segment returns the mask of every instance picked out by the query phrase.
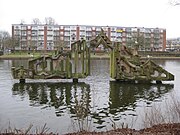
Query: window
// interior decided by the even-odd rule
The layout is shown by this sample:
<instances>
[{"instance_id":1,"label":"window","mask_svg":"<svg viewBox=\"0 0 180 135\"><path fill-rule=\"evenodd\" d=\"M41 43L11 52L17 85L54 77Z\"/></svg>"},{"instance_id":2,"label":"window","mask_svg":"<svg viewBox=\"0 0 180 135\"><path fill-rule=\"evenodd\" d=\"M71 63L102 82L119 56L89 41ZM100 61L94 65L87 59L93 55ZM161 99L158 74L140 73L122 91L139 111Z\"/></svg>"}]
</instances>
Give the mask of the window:
<instances>
[{"instance_id":1,"label":"window","mask_svg":"<svg viewBox=\"0 0 180 135\"><path fill-rule=\"evenodd\" d=\"M116 36L116 32L111 32L111 36Z\"/></svg>"},{"instance_id":2,"label":"window","mask_svg":"<svg viewBox=\"0 0 180 135\"><path fill-rule=\"evenodd\" d=\"M101 29L102 28L98 27L97 26L96 31L101 31Z\"/></svg>"},{"instance_id":3,"label":"window","mask_svg":"<svg viewBox=\"0 0 180 135\"><path fill-rule=\"evenodd\" d=\"M122 37L122 33L116 33L116 37Z\"/></svg>"},{"instance_id":4,"label":"window","mask_svg":"<svg viewBox=\"0 0 180 135\"><path fill-rule=\"evenodd\" d=\"M64 37L64 41L70 41L70 37Z\"/></svg>"},{"instance_id":5,"label":"window","mask_svg":"<svg viewBox=\"0 0 180 135\"><path fill-rule=\"evenodd\" d=\"M70 36L70 32L66 32L65 31L64 36Z\"/></svg>"},{"instance_id":6,"label":"window","mask_svg":"<svg viewBox=\"0 0 180 135\"><path fill-rule=\"evenodd\" d=\"M32 26L32 30L37 30L38 29L37 26Z\"/></svg>"},{"instance_id":7,"label":"window","mask_svg":"<svg viewBox=\"0 0 180 135\"><path fill-rule=\"evenodd\" d=\"M86 31L91 31L91 27L86 27Z\"/></svg>"},{"instance_id":8,"label":"window","mask_svg":"<svg viewBox=\"0 0 180 135\"><path fill-rule=\"evenodd\" d=\"M47 35L53 35L53 31L47 31Z\"/></svg>"},{"instance_id":9,"label":"window","mask_svg":"<svg viewBox=\"0 0 180 135\"><path fill-rule=\"evenodd\" d=\"M26 41L26 37L22 37L23 42L25 39Z\"/></svg>"},{"instance_id":10,"label":"window","mask_svg":"<svg viewBox=\"0 0 180 135\"><path fill-rule=\"evenodd\" d=\"M44 26L38 26L39 31L40 30L43 30L44 28Z\"/></svg>"},{"instance_id":11,"label":"window","mask_svg":"<svg viewBox=\"0 0 180 135\"><path fill-rule=\"evenodd\" d=\"M20 26L15 26L15 29L20 29Z\"/></svg>"},{"instance_id":12,"label":"window","mask_svg":"<svg viewBox=\"0 0 180 135\"><path fill-rule=\"evenodd\" d=\"M37 32L33 31L32 31L31 35L33 36L37 36Z\"/></svg>"},{"instance_id":13,"label":"window","mask_svg":"<svg viewBox=\"0 0 180 135\"><path fill-rule=\"evenodd\" d=\"M31 34L31 31L28 31L28 34Z\"/></svg>"},{"instance_id":14,"label":"window","mask_svg":"<svg viewBox=\"0 0 180 135\"><path fill-rule=\"evenodd\" d=\"M17 30L13 33L16 35L20 35L20 31L17 31Z\"/></svg>"},{"instance_id":15,"label":"window","mask_svg":"<svg viewBox=\"0 0 180 135\"><path fill-rule=\"evenodd\" d=\"M26 31L22 31L21 34L22 36L26 36Z\"/></svg>"},{"instance_id":16,"label":"window","mask_svg":"<svg viewBox=\"0 0 180 135\"><path fill-rule=\"evenodd\" d=\"M140 28L139 31L141 32L145 32L145 29L144 28Z\"/></svg>"},{"instance_id":17,"label":"window","mask_svg":"<svg viewBox=\"0 0 180 135\"><path fill-rule=\"evenodd\" d=\"M47 36L47 40L53 40L53 36Z\"/></svg>"},{"instance_id":18,"label":"window","mask_svg":"<svg viewBox=\"0 0 180 135\"><path fill-rule=\"evenodd\" d=\"M31 40L31 37L29 35L27 39L30 40Z\"/></svg>"},{"instance_id":19,"label":"window","mask_svg":"<svg viewBox=\"0 0 180 135\"><path fill-rule=\"evenodd\" d=\"M44 36L40 36L39 35L38 40L44 40Z\"/></svg>"},{"instance_id":20,"label":"window","mask_svg":"<svg viewBox=\"0 0 180 135\"><path fill-rule=\"evenodd\" d=\"M70 27L69 26L65 26L64 30L69 31L70 31Z\"/></svg>"},{"instance_id":21,"label":"window","mask_svg":"<svg viewBox=\"0 0 180 135\"><path fill-rule=\"evenodd\" d=\"M83 32L80 32L80 35L85 35L87 33Z\"/></svg>"},{"instance_id":22,"label":"window","mask_svg":"<svg viewBox=\"0 0 180 135\"><path fill-rule=\"evenodd\" d=\"M125 29L121 28L117 28L116 31L117 33L121 33L125 31Z\"/></svg>"},{"instance_id":23,"label":"window","mask_svg":"<svg viewBox=\"0 0 180 135\"><path fill-rule=\"evenodd\" d=\"M64 31L62 31L61 30L60 35L64 35Z\"/></svg>"},{"instance_id":24,"label":"window","mask_svg":"<svg viewBox=\"0 0 180 135\"><path fill-rule=\"evenodd\" d=\"M52 31L53 29L53 27L49 26L47 26L47 30Z\"/></svg>"},{"instance_id":25,"label":"window","mask_svg":"<svg viewBox=\"0 0 180 135\"><path fill-rule=\"evenodd\" d=\"M86 29L86 27L82 26L81 25L80 30L85 31Z\"/></svg>"},{"instance_id":26,"label":"window","mask_svg":"<svg viewBox=\"0 0 180 135\"><path fill-rule=\"evenodd\" d=\"M116 41L116 38L115 37L111 37L111 41Z\"/></svg>"},{"instance_id":27,"label":"window","mask_svg":"<svg viewBox=\"0 0 180 135\"><path fill-rule=\"evenodd\" d=\"M154 29L154 33L159 33L161 31L158 29Z\"/></svg>"},{"instance_id":28,"label":"window","mask_svg":"<svg viewBox=\"0 0 180 135\"><path fill-rule=\"evenodd\" d=\"M70 29L72 30L76 30L76 26L71 26Z\"/></svg>"},{"instance_id":29,"label":"window","mask_svg":"<svg viewBox=\"0 0 180 135\"><path fill-rule=\"evenodd\" d=\"M116 41L121 42L122 42L122 38L116 38Z\"/></svg>"},{"instance_id":30,"label":"window","mask_svg":"<svg viewBox=\"0 0 180 135\"><path fill-rule=\"evenodd\" d=\"M108 31L108 27L103 27L101 28L105 31Z\"/></svg>"},{"instance_id":31,"label":"window","mask_svg":"<svg viewBox=\"0 0 180 135\"><path fill-rule=\"evenodd\" d=\"M126 32L131 32L131 28L126 28Z\"/></svg>"},{"instance_id":32,"label":"window","mask_svg":"<svg viewBox=\"0 0 180 135\"><path fill-rule=\"evenodd\" d=\"M116 28L115 27L111 27L111 31L116 31Z\"/></svg>"},{"instance_id":33,"label":"window","mask_svg":"<svg viewBox=\"0 0 180 135\"><path fill-rule=\"evenodd\" d=\"M21 30L26 30L26 26L21 26Z\"/></svg>"},{"instance_id":34,"label":"window","mask_svg":"<svg viewBox=\"0 0 180 135\"><path fill-rule=\"evenodd\" d=\"M145 33L151 33L151 29L145 29Z\"/></svg>"},{"instance_id":35,"label":"window","mask_svg":"<svg viewBox=\"0 0 180 135\"><path fill-rule=\"evenodd\" d=\"M137 28L131 28L132 33L133 32L137 32Z\"/></svg>"},{"instance_id":36,"label":"window","mask_svg":"<svg viewBox=\"0 0 180 135\"><path fill-rule=\"evenodd\" d=\"M122 33L122 36L126 36L126 33Z\"/></svg>"},{"instance_id":37,"label":"window","mask_svg":"<svg viewBox=\"0 0 180 135\"><path fill-rule=\"evenodd\" d=\"M37 37L32 37L32 40L37 40Z\"/></svg>"},{"instance_id":38,"label":"window","mask_svg":"<svg viewBox=\"0 0 180 135\"><path fill-rule=\"evenodd\" d=\"M38 35L44 35L44 31L38 31Z\"/></svg>"},{"instance_id":39,"label":"window","mask_svg":"<svg viewBox=\"0 0 180 135\"><path fill-rule=\"evenodd\" d=\"M54 27L54 30L57 31L59 30L59 27Z\"/></svg>"},{"instance_id":40,"label":"window","mask_svg":"<svg viewBox=\"0 0 180 135\"><path fill-rule=\"evenodd\" d=\"M122 41L126 41L126 39L124 38L122 38Z\"/></svg>"},{"instance_id":41,"label":"window","mask_svg":"<svg viewBox=\"0 0 180 135\"><path fill-rule=\"evenodd\" d=\"M64 37L60 37L60 40L64 40Z\"/></svg>"},{"instance_id":42,"label":"window","mask_svg":"<svg viewBox=\"0 0 180 135\"><path fill-rule=\"evenodd\" d=\"M60 29L64 29L64 26L60 26Z\"/></svg>"}]
</instances>

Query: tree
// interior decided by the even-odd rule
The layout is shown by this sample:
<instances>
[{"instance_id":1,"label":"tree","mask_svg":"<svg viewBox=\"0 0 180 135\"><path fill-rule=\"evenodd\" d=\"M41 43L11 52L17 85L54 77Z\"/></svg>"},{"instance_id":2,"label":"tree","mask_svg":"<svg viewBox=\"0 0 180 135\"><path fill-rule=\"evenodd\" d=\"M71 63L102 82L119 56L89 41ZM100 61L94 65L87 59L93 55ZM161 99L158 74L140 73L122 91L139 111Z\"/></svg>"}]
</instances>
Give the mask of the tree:
<instances>
[{"instance_id":1,"label":"tree","mask_svg":"<svg viewBox=\"0 0 180 135\"><path fill-rule=\"evenodd\" d=\"M54 19L51 17L46 17L45 20L45 24L50 25L55 25L55 19Z\"/></svg>"},{"instance_id":2,"label":"tree","mask_svg":"<svg viewBox=\"0 0 180 135\"><path fill-rule=\"evenodd\" d=\"M32 23L36 25L41 24L40 19L38 18L33 18Z\"/></svg>"},{"instance_id":3,"label":"tree","mask_svg":"<svg viewBox=\"0 0 180 135\"><path fill-rule=\"evenodd\" d=\"M64 46L64 41L59 39L59 38L55 41L54 42L54 46L55 50L62 51L60 50L64 50L63 49L65 45Z\"/></svg>"},{"instance_id":4,"label":"tree","mask_svg":"<svg viewBox=\"0 0 180 135\"><path fill-rule=\"evenodd\" d=\"M127 41L126 45L127 43L127 46L133 47L137 49L138 50L139 49L143 49L145 40L143 33L138 32L136 33L132 33L131 38Z\"/></svg>"},{"instance_id":5,"label":"tree","mask_svg":"<svg viewBox=\"0 0 180 135\"><path fill-rule=\"evenodd\" d=\"M173 6L176 6L180 5L180 0L169 0L169 4Z\"/></svg>"},{"instance_id":6,"label":"tree","mask_svg":"<svg viewBox=\"0 0 180 135\"><path fill-rule=\"evenodd\" d=\"M6 44L7 40L11 37L10 36L9 32L5 31L0 31L0 50L4 50L6 48Z\"/></svg>"},{"instance_id":7,"label":"tree","mask_svg":"<svg viewBox=\"0 0 180 135\"><path fill-rule=\"evenodd\" d=\"M21 19L20 24L24 24L25 23L24 19Z\"/></svg>"}]
</instances>

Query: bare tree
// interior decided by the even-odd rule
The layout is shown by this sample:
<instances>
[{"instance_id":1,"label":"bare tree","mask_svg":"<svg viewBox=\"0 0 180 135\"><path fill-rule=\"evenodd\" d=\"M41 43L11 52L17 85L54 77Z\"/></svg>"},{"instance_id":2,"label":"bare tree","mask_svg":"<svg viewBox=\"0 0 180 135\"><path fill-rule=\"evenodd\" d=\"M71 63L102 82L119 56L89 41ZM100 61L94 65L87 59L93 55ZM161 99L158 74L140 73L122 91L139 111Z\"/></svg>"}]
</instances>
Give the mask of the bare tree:
<instances>
[{"instance_id":1,"label":"bare tree","mask_svg":"<svg viewBox=\"0 0 180 135\"><path fill-rule=\"evenodd\" d=\"M7 39L11 38L10 37L10 36L9 32L5 31L0 31L0 50L4 50L5 48Z\"/></svg>"},{"instance_id":2,"label":"bare tree","mask_svg":"<svg viewBox=\"0 0 180 135\"><path fill-rule=\"evenodd\" d=\"M24 19L21 19L20 24L24 24L25 23Z\"/></svg>"},{"instance_id":3,"label":"bare tree","mask_svg":"<svg viewBox=\"0 0 180 135\"><path fill-rule=\"evenodd\" d=\"M59 50L57 51L63 50L64 46L65 48L64 41L59 39L59 40L54 41L54 46L55 50Z\"/></svg>"},{"instance_id":4,"label":"bare tree","mask_svg":"<svg viewBox=\"0 0 180 135\"><path fill-rule=\"evenodd\" d=\"M32 23L37 25L40 24L41 24L40 19L38 18L33 18Z\"/></svg>"},{"instance_id":5,"label":"bare tree","mask_svg":"<svg viewBox=\"0 0 180 135\"><path fill-rule=\"evenodd\" d=\"M45 23L48 25L55 25L55 19L51 17L46 17L45 19Z\"/></svg>"},{"instance_id":6,"label":"bare tree","mask_svg":"<svg viewBox=\"0 0 180 135\"><path fill-rule=\"evenodd\" d=\"M176 6L180 5L180 0L169 0L169 4L173 6Z\"/></svg>"}]
</instances>

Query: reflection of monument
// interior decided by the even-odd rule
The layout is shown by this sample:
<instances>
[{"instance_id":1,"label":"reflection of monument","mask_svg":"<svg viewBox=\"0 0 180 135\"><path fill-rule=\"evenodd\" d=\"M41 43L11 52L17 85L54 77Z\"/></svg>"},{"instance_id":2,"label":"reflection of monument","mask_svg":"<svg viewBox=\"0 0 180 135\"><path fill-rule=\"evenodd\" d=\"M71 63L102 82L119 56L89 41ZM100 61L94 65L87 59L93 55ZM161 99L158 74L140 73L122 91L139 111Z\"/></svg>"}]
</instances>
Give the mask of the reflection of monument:
<instances>
[{"instance_id":1,"label":"reflection of monument","mask_svg":"<svg viewBox=\"0 0 180 135\"><path fill-rule=\"evenodd\" d=\"M138 99L142 99L148 101L153 101L158 98L159 98L164 94L168 92L173 89L174 85L172 84L131 84L127 83L121 84L117 82L110 82L110 93L109 97L110 103L109 102L110 112L112 114L114 114L119 110L125 111L126 110L129 108L133 108L134 109L136 107L136 103Z\"/></svg>"},{"instance_id":2,"label":"reflection of monument","mask_svg":"<svg viewBox=\"0 0 180 135\"><path fill-rule=\"evenodd\" d=\"M83 82L76 83L66 82L62 82L54 83L46 82L44 83L24 83L26 84L16 83L14 84L12 89L13 95L17 95L17 94L23 97L27 95L29 96L30 104L30 106L43 106L54 107L56 111L57 112L55 112L57 116L61 116L67 109L70 110L71 114L76 116L74 117L81 117L79 116L81 112L85 114L82 115L85 117L89 111L90 105L89 106L90 100L90 86L87 84ZM78 113L78 109L82 111Z\"/></svg>"},{"instance_id":3,"label":"reflection of monument","mask_svg":"<svg viewBox=\"0 0 180 135\"><path fill-rule=\"evenodd\" d=\"M22 97L26 97L29 96L30 106L43 106L40 108L54 107L56 116L60 117L66 113L70 113L70 117L77 122L82 130L88 121L89 119L93 119L93 124L98 128L102 128L106 127L109 118L113 118L113 120L120 120L123 113L126 113L126 110L134 111L137 106L136 106L139 99L143 100L145 102L153 101L159 98L173 89L174 86L171 84L132 84L126 83L110 82L109 99L109 104L105 106L101 106L100 108L93 108L90 103L92 99L90 91L90 85L83 82L76 83L68 82L62 82L54 83L46 82L44 83L23 83L25 84L18 83L14 84L12 90L13 95L18 95Z\"/></svg>"},{"instance_id":4,"label":"reflection of monument","mask_svg":"<svg viewBox=\"0 0 180 135\"><path fill-rule=\"evenodd\" d=\"M147 84L139 84L121 83L116 82L112 81L114 82L110 82L110 87L109 102L109 106L106 108L101 108L94 113L92 113L92 118L96 119L96 122L94 122L101 126L97 128L103 128L106 126L106 122L105 124L106 118L113 118L114 121L119 120L122 118L122 114L126 114L125 110L126 111L129 110L134 111L137 106L136 106L139 99L141 99L145 102L153 101L156 99L157 99L164 95L163 94L167 93L171 90L173 89L174 85L172 84ZM134 115L133 113L130 115Z\"/></svg>"}]
</instances>

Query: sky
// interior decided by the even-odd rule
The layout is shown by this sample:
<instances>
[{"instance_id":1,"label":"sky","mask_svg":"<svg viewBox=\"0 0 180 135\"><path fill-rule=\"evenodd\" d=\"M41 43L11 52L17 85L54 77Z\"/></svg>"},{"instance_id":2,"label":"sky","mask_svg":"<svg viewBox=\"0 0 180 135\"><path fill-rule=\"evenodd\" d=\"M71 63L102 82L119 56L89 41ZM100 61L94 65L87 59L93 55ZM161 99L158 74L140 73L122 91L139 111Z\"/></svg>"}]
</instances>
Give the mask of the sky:
<instances>
[{"instance_id":1,"label":"sky","mask_svg":"<svg viewBox=\"0 0 180 135\"><path fill-rule=\"evenodd\" d=\"M156 28L162 28L166 29L167 34L167 38L173 38L180 37L180 21L179 17L180 9L180 5L174 6L170 5L169 2L175 1L175 0L0 0L0 30L7 30L11 35L11 28L12 24L20 24L22 20L28 24L32 23L33 18L39 18L43 24L45 17L50 17L54 18L57 24L62 25L87 25L110 26L135 27Z\"/></svg>"}]
</instances>

